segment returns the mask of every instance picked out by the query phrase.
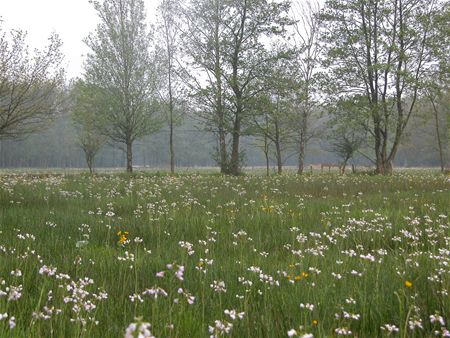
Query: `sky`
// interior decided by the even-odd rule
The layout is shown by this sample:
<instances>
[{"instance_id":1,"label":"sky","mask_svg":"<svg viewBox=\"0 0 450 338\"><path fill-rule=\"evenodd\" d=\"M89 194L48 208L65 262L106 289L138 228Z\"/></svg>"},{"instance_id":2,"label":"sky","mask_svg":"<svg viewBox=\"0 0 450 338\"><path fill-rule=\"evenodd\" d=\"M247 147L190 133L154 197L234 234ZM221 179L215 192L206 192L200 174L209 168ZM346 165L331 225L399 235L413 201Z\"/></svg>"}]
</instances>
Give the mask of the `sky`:
<instances>
[{"instance_id":1,"label":"sky","mask_svg":"<svg viewBox=\"0 0 450 338\"><path fill-rule=\"evenodd\" d=\"M82 40L91 32L95 30L98 20L92 5L86 0L0 0L0 16L3 21L2 27L6 32L10 29L21 29L28 32L27 42L31 48L42 48L47 44L47 40L52 32L56 32L60 37L63 42L63 52L65 56L65 63L67 71L67 77L70 78L78 76L82 73L83 57L89 50ZM149 20L155 17L155 9L159 0L144 0L147 10L147 16Z\"/></svg>"}]
</instances>

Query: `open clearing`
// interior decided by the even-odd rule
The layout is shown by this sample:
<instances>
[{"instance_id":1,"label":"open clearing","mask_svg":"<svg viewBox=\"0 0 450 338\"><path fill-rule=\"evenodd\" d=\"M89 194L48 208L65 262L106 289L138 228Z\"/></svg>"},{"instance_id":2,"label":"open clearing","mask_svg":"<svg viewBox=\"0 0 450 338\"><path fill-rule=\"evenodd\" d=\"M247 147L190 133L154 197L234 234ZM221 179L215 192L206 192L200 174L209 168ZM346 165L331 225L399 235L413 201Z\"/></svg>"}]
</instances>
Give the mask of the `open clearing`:
<instances>
[{"instance_id":1,"label":"open clearing","mask_svg":"<svg viewBox=\"0 0 450 338\"><path fill-rule=\"evenodd\" d=\"M363 337L391 336L412 337L449 335L450 309L450 227L448 216L450 205L450 179L432 172L403 172L388 177L327 174L298 177L293 175L266 178L262 176L224 177L214 174L184 174L173 177L164 175L140 173L134 175L104 174L92 177L82 174L7 174L0 177L0 337L121 337L132 322L150 322L149 329L155 337L201 337L229 335L235 337L283 337L308 334L318 337L344 335Z\"/></svg>"}]
</instances>

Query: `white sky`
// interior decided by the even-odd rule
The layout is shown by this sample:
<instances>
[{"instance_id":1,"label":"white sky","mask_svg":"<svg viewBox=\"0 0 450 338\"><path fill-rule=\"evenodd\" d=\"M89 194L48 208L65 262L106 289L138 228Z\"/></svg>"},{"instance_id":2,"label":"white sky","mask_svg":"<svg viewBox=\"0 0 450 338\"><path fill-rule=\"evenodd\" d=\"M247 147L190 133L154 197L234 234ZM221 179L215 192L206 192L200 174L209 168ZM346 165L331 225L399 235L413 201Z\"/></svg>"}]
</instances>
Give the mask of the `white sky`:
<instances>
[{"instance_id":1,"label":"white sky","mask_svg":"<svg viewBox=\"0 0 450 338\"><path fill-rule=\"evenodd\" d=\"M83 59L83 55L87 53L88 49L82 41L89 33L95 30L97 22L97 17L92 5L86 0L0 0L0 16L3 21L3 28L7 31L13 28L26 30L28 33L27 42L31 48L43 48L47 43L47 39L52 32L56 32L60 37L63 42L63 50L68 78L74 77L80 75L82 71ZM147 18L153 21L158 0L144 0L147 11Z\"/></svg>"}]
</instances>

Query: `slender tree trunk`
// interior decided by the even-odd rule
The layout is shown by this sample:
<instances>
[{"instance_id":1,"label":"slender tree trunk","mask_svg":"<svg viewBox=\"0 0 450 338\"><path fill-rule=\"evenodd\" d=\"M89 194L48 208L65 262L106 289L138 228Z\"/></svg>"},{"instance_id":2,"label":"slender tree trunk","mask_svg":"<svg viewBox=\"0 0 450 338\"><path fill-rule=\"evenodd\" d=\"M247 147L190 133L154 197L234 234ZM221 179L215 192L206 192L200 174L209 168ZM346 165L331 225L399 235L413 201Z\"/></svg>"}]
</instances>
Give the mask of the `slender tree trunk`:
<instances>
[{"instance_id":1,"label":"slender tree trunk","mask_svg":"<svg viewBox=\"0 0 450 338\"><path fill-rule=\"evenodd\" d=\"M278 174L281 175L282 173L283 168L281 167L283 166L282 161L281 146L280 142L281 142L280 138L280 134L278 121L279 120L275 119L275 142L276 152L277 164Z\"/></svg>"},{"instance_id":2,"label":"slender tree trunk","mask_svg":"<svg viewBox=\"0 0 450 338\"><path fill-rule=\"evenodd\" d=\"M266 166L266 176L270 176L270 168L269 151L269 145L267 136L265 134L264 139L264 151Z\"/></svg>"},{"instance_id":3,"label":"slender tree trunk","mask_svg":"<svg viewBox=\"0 0 450 338\"><path fill-rule=\"evenodd\" d=\"M174 174L175 172L175 159L174 144L173 140L174 132L174 128L172 119L172 115L171 117L170 128L169 142L170 154L170 168L171 174Z\"/></svg>"},{"instance_id":4,"label":"slender tree trunk","mask_svg":"<svg viewBox=\"0 0 450 338\"><path fill-rule=\"evenodd\" d=\"M93 173L93 159L90 154L86 154L86 161L89 171L92 176Z\"/></svg>"},{"instance_id":5,"label":"slender tree trunk","mask_svg":"<svg viewBox=\"0 0 450 338\"><path fill-rule=\"evenodd\" d=\"M226 138L226 134L224 129L220 127L219 128L219 136L218 134L219 140L219 149L220 169L222 174L226 173L228 165L227 164L227 159Z\"/></svg>"},{"instance_id":6,"label":"slender tree trunk","mask_svg":"<svg viewBox=\"0 0 450 338\"><path fill-rule=\"evenodd\" d=\"M175 174L175 155L173 138L174 134L174 104L172 86L172 57L173 57L169 41L167 43L168 55L168 80L169 102L169 141L170 163L170 168L171 174ZM168 33L165 34L168 36Z\"/></svg>"},{"instance_id":7,"label":"slender tree trunk","mask_svg":"<svg viewBox=\"0 0 450 338\"><path fill-rule=\"evenodd\" d=\"M281 154L281 150L279 142L276 142L276 150L277 164L278 174L281 175L283 170L283 167Z\"/></svg>"},{"instance_id":8,"label":"slender tree trunk","mask_svg":"<svg viewBox=\"0 0 450 338\"><path fill-rule=\"evenodd\" d=\"M214 4L215 5L214 28L214 74L216 83L215 94L215 103L216 115L218 123L218 138L219 152L218 156L221 174L227 174L229 170L227 155L226 134L225 118L223 106L222 79L221 54L220 28L221 12L221 1L216 0Z\"/></svg>"},{"instance_id":9,"label":"slender tree trunk","mask_svg":"<svg viewBox=\"0 0 450 338\"><path fill-rule=\"evenodd\" d=\"M438 146L440 162L441 169L441 173L445 171L445 165L443 149L439 125L439 120L438 111L436 106L434 100L430 94L430 100L432 104L433 108L435 123L435 128Z\"/></svg>"},{"instance_id":10,"label":"slender tree trunk","mask_svg":"<svg viewBox=\"0 0 450 338\"><path fill-rule=\"evenodd\" d=\"M299 148L298 165L298 169L297 174L301 175L304 171L304 167L306 144L306 139L303 126L302 125L302 129L300 133Z\"/></svg>"},{"instance_id":11,"label":"slender tree trunk","mask_svg":"<svg viewBox=\"0 0 450 338\"><path fill-rule=\"evenodd\" d=\"M344 175L345 173L346 168L348 160L349 160L348 156L347 158L345 158L341 168L341 174Z\"/></svg>"},{"instance_id":12,"label":"slender tree trunk","mask_svg":"<svg viewBox=\"0 0 450 338\"><path fill-rule=\"evenodd\" d=\"M126 145L126 152L127 168L127 172L131 173L133 171L132 160L132 142L131 140L127 140Z\"/></svg>"}]
</instances>

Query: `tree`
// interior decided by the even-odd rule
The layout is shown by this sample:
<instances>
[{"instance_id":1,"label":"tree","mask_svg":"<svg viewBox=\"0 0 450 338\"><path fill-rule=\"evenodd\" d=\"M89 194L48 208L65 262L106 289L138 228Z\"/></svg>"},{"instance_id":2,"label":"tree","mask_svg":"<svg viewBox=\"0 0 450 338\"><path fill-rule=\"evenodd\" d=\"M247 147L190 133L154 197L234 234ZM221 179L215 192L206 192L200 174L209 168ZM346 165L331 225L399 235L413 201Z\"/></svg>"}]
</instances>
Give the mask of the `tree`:
<instances>
[{"instance_id":1,"label":"tree","mask_svg":"<svg viewBox=\"0 0 450 338\"><path fill-rule=\"evenodd\" d=\"M97 1L91 1L101 20L95 33L90 35L85 41L91 51L87 56L85 68L85 80L88 86L93 86L98 89L100 100L108 103L98 111L102 121L100 131L112 141L124 144L126 148L127 171L132 173L132 161L133 157L132 146L135 141L153 132L159 128L159 124L155 118L155 111L154 98L157 82L154 60L150 50L152 43L152 37L146 25L146 18L143 0L106 0L101 3Z\"/></svg>"},{"instance_id":2,"label":"tree","mask_svg":"<svg viewBox=\"0 0 450 338\"><path fill-rule=\"evenodd\" d=\"M239 175L241 165L240 140L242 129L251 110L251 103L254 97L260 93L264 88L261 84L261 76L267 65L280 56L269 54L262 40L279 36L285 32L285 26L290 25L291 21L287 16L291 4L285 1L275 2L264 0L232 0L227 3L224 13L223 22L224 27L223 54L224 71L222 75L227 85L230 89L230 102L232 110L231 151L229 169L229 173L233 175Z\"/></svg>"},{"instance_id":3,"label":"tree","mask_svg":"<svg viewBox=\"0 0 450 338\"><path fill-rule=\"evenodd\" d=\"M263 139L263 150L265 153L267 165L268 159L268 150L270 145L274 145L278 174L281 174L285 157L284 153L290 147L297 131L292 125L296 102L295 95L298 89L297 83L291 77L293 70L292 58L293 54L286 45L272 46L272 52L276 56L273 61L268 66L261 78L264 90L255 97L253 101L249 101L253 115L249 123L252 136L256 135Z\"/></svg>"},{"instance_id":4,"label":"tree","mask_svg":"<svg viewBox=\"0 0 450 338\"><path fill-rule=\"evenodd\" d=\"M348 161L353 158L355 154L359 149L361 147L362 141L361 137L355 131L351 130L346 130L348 131L338 129L334 131L331 137L331 147L332 151L340 157L342 161L340 165L340 169L342 174L344 174Z\"/></svg>"},{"instance_id":5,"label":"tree","mask_svg":"<svg viewBox=\"0 0 450 338\"><path fill-rule=\"evenodd\" d=\"M326 141L327 147L334 153L339 156L341 160L340 167L341 172L344 174L348 161L353 158L356 153L363 147L367 134L361 126L365 121L361 118L366 115L361 113L366 108L367 102L364 97L356 96L343 98L335 103L328 106L328 115L329 119L326 123L328 131Z\"/></svg>"},{"instance_id":6,"label":"tree","mask_svg":"<svg viewBox=\"0 0 450 338\"><path fill-rule=\"evenodd\" d=\"M2 29L0 19L0 138L11 138L23 136L48 126L50 121L59 113L63 100L61 100L64 82L64 70L61 65L63 58L60 48L62 44L58 36L54 34L50 36L48 46L41 50L36 50L32 56L26 43L26 33L20 30L12 30L9 37Z\"/></svg>"},{"instance_id":7,"label":"tree","mask_svg":"<svg viewBox=\"0 0 450 338\"><path fill-rule=\"evenodd\" d=\"M234 175L239 175L243 155L240 148L240 141L244 126L251 115L251 101L263 90L261 78L268 64L274 57L268 53L264 40L283 34L285 26L291 23L287 16L289 5L287 1L277 2L265 0L233 0L229 1L215 0L211 1L192 2L188 15L189 35L186 40L188 45L187 49L191 57L194 69L199 70L199 74L194 74L192 81L196 90L194 95L202 103L201 118L207 122L207 128L218 134L219 141L218 152L222 172ZM231 145L231 149L227 148L227 140Z\"/></svg>"},{"instance_id":8,"label":"tree","mask_svg":"<svg viewBox=\"0 0 450 338\"><path fill-rule=\"evenodd\" d=\"M165 85L160 88L159 92L167 122L169 129L169 140L170 168L172 175L175 171L174 130L182 115L183 103L180 98L181 94L181 82L178 78L179 72L177 68L181 29L180 24L176 19L181 14L181 5L179 0L161 0L160 4L158 8L159 14L159 25L158 29L159 33L162 52L161 59L161 69L163 76Z\"/></svg>"},{"instance_id":9,"label":"tree","mask_svg":"<svg viewBox=\"0 0 450 338\"><path fill-rule=\"evenodd\" d=\"M450 3L446 2L441 10L432 18L431 23L433 27L433 33L430 38L431 42L431 51L434 57L438 61L427 70L427 80L424 92L427 99L431 105L430 109L434 122L436 139L440 158L441 171L444 172L446 165L446 155L444 150L445 138L442 132L447 129L447 141L450 140L450 111L449 107L450 101L450 73L448 70L450 66L450 30L449 26L450 18ZM446 121L442 123L442 115ZM446 128L442 126L444 124Z\"/></svg>"},{"instance_id":10,"label":"tree","mask_svg":"<svg viewBox=\"0 0 450 338\"><path fill-rule=\"evenodd\" d=\"M427 68L433 63L434 59L430 48L431 20L442 7L442 1L414 0L328 0L321 14L324 32L323 38L326 45L327 61L325 65L329 71L330 92L336 99L356 95L364 96L367 104L363 111L367 113L363 127L371 135L377 173L382 174L392 173L392 165L398 150L402 136L415 109Z\"/></svg>"},{"instance_id":11,"label":"tree","mask_svg":"<svg viewBox=\"0 0 450 338\"><path fill-rule=\"evenodd\" d=\"M295 44L298 51L296 61L297 66L294 75L298 83L297 99L298 101L296 118L292 122L297 132L298 152L298 174L302 174L304 170L305 160L308 142L314 136L313 123L314 115L316 111L318 86L319 83L317 78L319 74L320 58L322 47L319 40L320 36L319 23L318 16L320 9L318 2L308 1L293 7L294 17L296 19L294 27L295 31L294 38Z\"/></svg>"},{"instance_id":12,"label":"tree","mask_svg":"<svg viewBox=\"0 0 450 338\"><path fill-rule=\"evenodd\" d=\"M227 147L232 116L226 101L226 90L223 78L224 67L223 56L224 25L222 19L225 12L225 0L203 0L201 1L192 1L184 12L183 16L187 27L183 35L183 50L189 58L190 71L185 69L183 76L190 90L192 98L197 108L195 113L202 123L205 130L211 132L216 136L217 144L215 158L220 167L221 173L225 174L229 172L229 153Z\"/></svg>"},{"instance_id":13,"label":"tree","mask_svg":"<svg viewBox=\"0 0 450 338\"><path fill-rule=\"evenodd\" d=\"M97 110L100 106L100 102L96 96L98 91L95 87L86 85L82 80L78 80L74 85L72 89L72 100L73 104L72 109L72 117L76 130L79 144L85 155L87 165L91 174L94 172L94 161L97 154L105 143L105 136L101 134L98 118Z\"/></svg>"}]
</instances>

